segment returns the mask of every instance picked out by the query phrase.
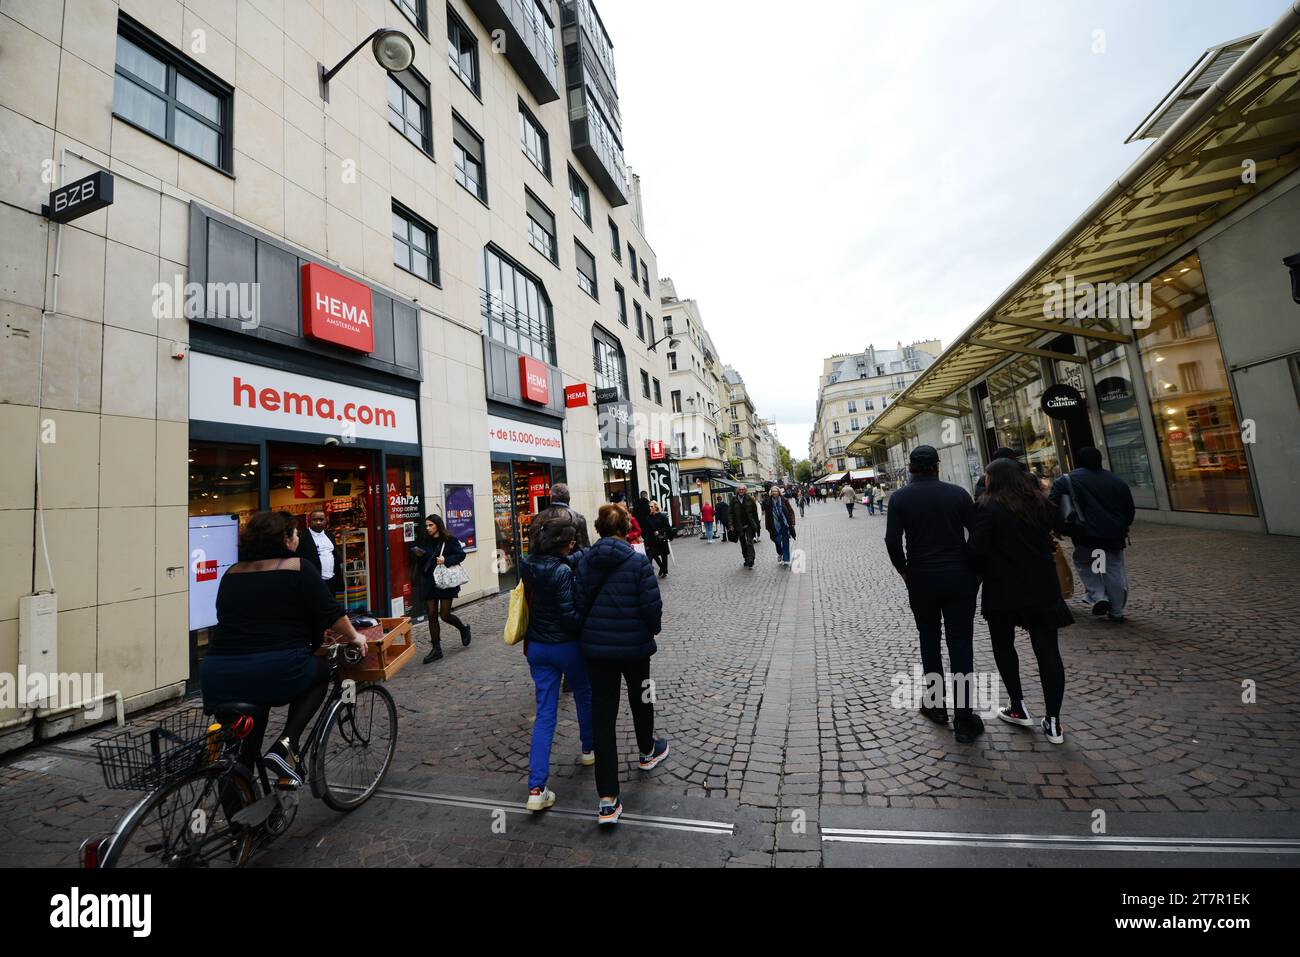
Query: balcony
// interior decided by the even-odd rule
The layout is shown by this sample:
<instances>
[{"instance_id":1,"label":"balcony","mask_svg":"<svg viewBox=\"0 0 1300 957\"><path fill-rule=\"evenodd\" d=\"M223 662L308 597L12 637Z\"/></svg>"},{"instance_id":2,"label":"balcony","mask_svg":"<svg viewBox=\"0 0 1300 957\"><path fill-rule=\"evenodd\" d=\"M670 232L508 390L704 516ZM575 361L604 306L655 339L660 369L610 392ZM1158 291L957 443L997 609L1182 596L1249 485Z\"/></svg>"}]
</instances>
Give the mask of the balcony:
<instances>
[{"instance_id":1,"label":"balcony","mask_svg":"<svg viewBox=\"0 0 1300 957\"><path fill-rule=\"evenodd\" d=\"M612 47L589 0L566 0L562 3L564 56L571 139L574 153L612 207L621 207L629 202L630 193L621 140L621 120L613 71Z\"/></svg>"},{"instance_id":2,"label":"balcony","mask_svg":"<svg viewBox=\"0 0 1300 957\"><path fill-rule=\"evenodd\" d=\"M468 5L489 31L502 30L505 39L504 54L537 101L543 104L561 99L558 57L554 40L554 27L535 0L467 0Z\"/></svg>"}]
</instances>

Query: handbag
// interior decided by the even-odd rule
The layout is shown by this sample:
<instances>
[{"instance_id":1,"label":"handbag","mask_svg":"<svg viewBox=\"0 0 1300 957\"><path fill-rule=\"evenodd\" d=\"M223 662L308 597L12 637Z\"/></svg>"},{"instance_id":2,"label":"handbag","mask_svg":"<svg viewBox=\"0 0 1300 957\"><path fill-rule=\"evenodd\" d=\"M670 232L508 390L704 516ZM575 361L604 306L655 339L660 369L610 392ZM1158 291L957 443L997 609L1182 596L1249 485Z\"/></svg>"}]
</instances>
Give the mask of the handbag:
<instances>
[{"instance_id":1,"label":"handbag","mask_svg":"<svg viewBox=\"0 0 1300 957\"><path fill-rule=\"evenodd\" d=\"M504 629L504 641L507 646L514 646L524 641L529 628L530 618L530 613L525 584L521 581L511 593L507 616Z\"/></svg>"},{"instance_id":2,"label":"handbag","mask_svg":"<svg viewBox=\"0 0 1300 957\"><path fill-rule=\"evenodd\" d=\"M437 565L433 572L433 580L436 587L440 590L451 590L461 587L469 582L469 575L462 563L454 566L446 565ZM445 553L446 544L444 541L440 557Z\"/></svg>"},{"instance_id":3,"label":"handbag","mask_svg":"<svg viewBox=\"0 0 1300 957\"><path fill-rule=\"evenodd\" d=\"M1062 521L1067 528L1083 528L1086 524L1086 519L1078 503L1069 475L1065 473L1062 477L1065 489L1060 497L1059 504Z\"/></svg>"}]
</instances>

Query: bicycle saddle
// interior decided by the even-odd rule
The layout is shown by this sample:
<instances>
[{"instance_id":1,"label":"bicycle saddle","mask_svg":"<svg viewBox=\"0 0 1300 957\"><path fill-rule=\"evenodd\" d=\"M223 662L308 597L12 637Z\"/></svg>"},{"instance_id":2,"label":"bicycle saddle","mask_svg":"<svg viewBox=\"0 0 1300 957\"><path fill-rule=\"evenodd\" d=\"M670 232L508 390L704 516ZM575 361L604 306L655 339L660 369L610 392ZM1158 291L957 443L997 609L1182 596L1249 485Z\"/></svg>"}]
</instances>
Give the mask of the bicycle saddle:
<instances>
[{"instance_id":1,"label":"bicycle saddle","mask_svg":"<svg viewBox=\"0 0 1300 957\"><path fill-rule=\"evenodd\" d=\"M244 716L257 719L265 709L265 707L242 702L229 702L216 705L209 710L211 714L223 723L232 723L228 720Z\"/></svg>"}]
</instances>

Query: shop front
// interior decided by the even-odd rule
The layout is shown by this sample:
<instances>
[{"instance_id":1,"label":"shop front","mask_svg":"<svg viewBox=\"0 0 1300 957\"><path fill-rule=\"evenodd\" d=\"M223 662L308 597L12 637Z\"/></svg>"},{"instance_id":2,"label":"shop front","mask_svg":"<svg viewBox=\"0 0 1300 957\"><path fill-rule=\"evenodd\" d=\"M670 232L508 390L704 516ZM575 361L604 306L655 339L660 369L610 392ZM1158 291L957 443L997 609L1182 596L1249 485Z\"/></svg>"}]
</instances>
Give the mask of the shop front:
<instances>
[{"instance_id":1,"label":"shop front","mask_svg":"<svg viewBox=\"0 0 1300 957\"><path fill-rule=\"evenodd\" d=\"M539 419L527 421L519 417L520 413L501 410L488 415L494 519L496 534L496 567L501 588L508 591L518 583L518 562L530 552L532 519L550 505L552 487L566 480L563 434L559 428Z\"/></svg>"},{"instance_id":2,"label":"shop front","mask_svg":"<svg viewBox=\"0 0 1300 957\"><path fill-rule=\"evenodd\" d=\"M604 497L603 501L608 502L613 500L616 495L620 496L629 503L637 498L636 465L635 459L629 455L624 454L604 452L602 456L602 466Z\"/></svg>"}]
</instances>

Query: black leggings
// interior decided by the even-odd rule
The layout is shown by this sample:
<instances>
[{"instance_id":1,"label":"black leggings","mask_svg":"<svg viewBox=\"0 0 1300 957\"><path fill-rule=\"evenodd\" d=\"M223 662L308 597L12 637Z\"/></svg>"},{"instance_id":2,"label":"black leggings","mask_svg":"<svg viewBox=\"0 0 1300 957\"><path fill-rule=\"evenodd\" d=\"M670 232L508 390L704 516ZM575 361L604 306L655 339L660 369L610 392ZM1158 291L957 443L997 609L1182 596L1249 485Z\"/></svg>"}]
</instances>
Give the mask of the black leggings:
<instances>
[{"instance_id":1,"label":"black leggings","mask_svg":"<svg viewBox=\"0 0 1300 957\"><path fill-rule=\"evenodd\" d=\"M330 671L323 659L314 659L319 667L315 681L301 694L288 704L288 712L283 730L277 739L288 737L295 754L300 752L300 737L320 708L330 688ZM271 708L263 705L251 716L254 721L254 729L241 747L241 764L250 769L255 768L262 755Z\"/></svg>"},{"instance_id":2,"label":"black leggings","mask_svg":"<svg viewBox=\"0 0 1300 957\"><path fill-rule=\"evenodd\" d=\"M1039 667L1047 717L1059 718L1065 689L1065 671L1058 644L1058 629L1054 627L1039 627L1029 630L1032 647ZM1013 708L1023 705L1023 692L1019 671L1019 661L1015 646L1015 626L1010 621L993 619L988 622L996 662L1003 682L1009 693Z\"/></svg>"},{"instance_id":3,"label":"black leggings","mask_svg":"<svg viewBox=\"0 0 1300 957\"><path fill-rule=\"evenodd\" d=\"M456 615L452 614L452 599L431 599L426 602L431 638L435 643L440 641L441 637L440 621L445 622L456 628L458 632L464 633L464 624Z\"/></svg>"}]
</instances>

